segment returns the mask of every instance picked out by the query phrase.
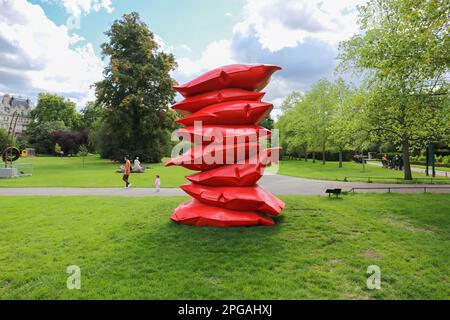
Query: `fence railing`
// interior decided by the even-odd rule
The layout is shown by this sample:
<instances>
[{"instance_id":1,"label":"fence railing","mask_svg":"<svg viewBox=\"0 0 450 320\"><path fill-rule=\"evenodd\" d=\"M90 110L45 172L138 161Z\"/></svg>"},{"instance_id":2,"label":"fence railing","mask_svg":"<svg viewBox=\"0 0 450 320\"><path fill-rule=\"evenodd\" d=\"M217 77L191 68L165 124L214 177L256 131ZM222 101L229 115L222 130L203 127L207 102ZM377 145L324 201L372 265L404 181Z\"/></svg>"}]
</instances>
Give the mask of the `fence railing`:
<instances>
[{"instance_id":1,"label":"fence railing","mask_svg":"<svg viewBox=\"0 0 450 320\"><path fill-rule=\"evenodd\" d=\"M355 187L350 189L349 192L355 193L355 190L387 190L388 193L391 193L392 190L403 189L401 190L409 189L414 190L418 190L423 189L424 194L425 193L429 190L448 190L450 193L450 186L426 186L420 187L422 186L418 186L410 187L407 186L403 187Z\"/></svg>"},{"instance_id":2,"label":"fence railing","mask_svg":"<svg viewBox=\"0 0 450 320\"><path fill-rule=\"evenodd\" d=\"M33 172L33 164L21 163L19 164L13 164L13 168L16 168L17 170L18 176L32 176Z\"/></svg>"},{"instance_id":3,"label":"fence railing","mask_svg":"<svg viewBox=\"0 0 450 320\"><path fill-rule=\"evenodd\" d=\"M363 176L345 176L343 181L348 182L348 181L353 179L353 181L358 180L358 181L365 180L369 183L375 182L376 180L381 181L391 180L398 184L403 183L405 182L404 178L398 177L383 177ZM436 178L431 177L429 178L413 178L415 179L408 181L407 179L406 181L411 183L416 182L430 182L431 184L442 182L450 182L450 178Z\"/></svg>"}]
</instances>

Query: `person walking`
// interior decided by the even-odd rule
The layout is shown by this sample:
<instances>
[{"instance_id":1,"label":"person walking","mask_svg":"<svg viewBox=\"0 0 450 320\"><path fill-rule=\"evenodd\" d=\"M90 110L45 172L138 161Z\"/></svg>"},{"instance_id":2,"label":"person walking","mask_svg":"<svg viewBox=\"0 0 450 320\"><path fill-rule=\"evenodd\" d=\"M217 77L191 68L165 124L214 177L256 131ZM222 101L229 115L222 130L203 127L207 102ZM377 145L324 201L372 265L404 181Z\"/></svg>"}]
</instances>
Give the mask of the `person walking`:
<instances>
[{"instance_id":1,"label":"person walking","mask_svg":"<svg viewBox=\"0 0 450 320\"><path fill-rule=\"evenodd\" d=\"M131 169L131 165L128 154L124 158L125 162L124 173L123 177L123 181L126 183L126 187L124 188L128 188L132 186L132 185L128 180L130 173Z\"/></svg>"}]
</instances>

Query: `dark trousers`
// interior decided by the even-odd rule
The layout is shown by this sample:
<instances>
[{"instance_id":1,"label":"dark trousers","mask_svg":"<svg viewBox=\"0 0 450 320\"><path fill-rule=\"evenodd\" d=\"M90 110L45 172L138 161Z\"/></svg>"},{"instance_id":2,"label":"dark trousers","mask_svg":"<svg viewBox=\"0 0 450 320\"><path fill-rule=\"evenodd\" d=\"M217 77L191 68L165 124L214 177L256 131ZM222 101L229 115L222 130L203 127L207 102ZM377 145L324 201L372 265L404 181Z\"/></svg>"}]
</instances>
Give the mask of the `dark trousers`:
<instances>
[{"instance_id":1,"label":"dark trousers","mask_svg":"<svg viewBox=\"0 0 450 320\"><path fill-rule=\"evenodd\" d=\"M126 186L127 188L129 184L128 180L129 176L129 174L124 174L123 176L123 180L126 184Z\"/></svg>"}]
</instances>

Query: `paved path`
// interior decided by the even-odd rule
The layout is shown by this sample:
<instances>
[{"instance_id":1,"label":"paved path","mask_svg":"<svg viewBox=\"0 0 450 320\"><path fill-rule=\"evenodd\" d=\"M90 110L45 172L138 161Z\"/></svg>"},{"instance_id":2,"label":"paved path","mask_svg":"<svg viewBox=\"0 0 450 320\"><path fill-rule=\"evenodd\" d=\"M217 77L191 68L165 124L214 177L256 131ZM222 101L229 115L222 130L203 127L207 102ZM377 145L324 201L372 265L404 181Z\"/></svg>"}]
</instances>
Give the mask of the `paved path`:
<instances>
[{"instance_id":1,"label":"paved path","mask_svg":"<svg viewBox=\"0 0 450 320\"><path fill-rule=\"evenodd\" d=\"M450 172L445 171L441 170L435 170L436 176L449 176L450 178ZM426 169L414 167L410 167L413 172L425 173L426 171ZM367 164L372 165L379 166L377 167L382 167L382 164L379 162L368 161ZM431 178L431 175L432 169L430 168L429 172Z\"/></svg>"},{"instance_id":2,"label":"paved path","mask_svg":"<svg viewBox=\"0 0 450 320\"><path fill-rule=\"evenodd\" d=\"M357 190L357 192L387 192L386 187L392 187L391 192L412 193L424 193L424 187L428 187L427 192L450 193L450 185L445 186L433 185L407 185L357 182L349 182L327 181L306 179L280 175L271 174L264 175L259 184L273 193L279 195L325 195L326 188L340 188L347 191L353 188L383 188L381 189L375 189ZM132 188L128 189L118 188L0 188L0 196L52 196L56 195L63 196L164 196L187 196L180 188L163 188L157 193L155 189L149 188ZM420 189L412 188L416 186L420 187Z\"/></svg>"}]
</instances>

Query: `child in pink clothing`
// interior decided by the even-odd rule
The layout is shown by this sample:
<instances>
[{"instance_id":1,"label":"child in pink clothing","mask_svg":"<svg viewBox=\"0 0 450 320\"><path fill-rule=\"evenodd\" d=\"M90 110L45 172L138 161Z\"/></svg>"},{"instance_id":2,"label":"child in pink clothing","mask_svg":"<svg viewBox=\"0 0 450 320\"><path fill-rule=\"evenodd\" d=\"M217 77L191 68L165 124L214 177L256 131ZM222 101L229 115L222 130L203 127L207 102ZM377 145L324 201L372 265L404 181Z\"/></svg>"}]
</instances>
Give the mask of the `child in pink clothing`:
<instances>
[{"instance_id":1,"label":"child in pink clothing","mask_svg":"<svg viewBox=\"0 0 450 320\"><path fill-rule=\"evenodd\" d=\"M160 188L160 179L159 175L156 175L155 185L156 189L156 192L159 192Z\"/></svg>"}]
</instances>

